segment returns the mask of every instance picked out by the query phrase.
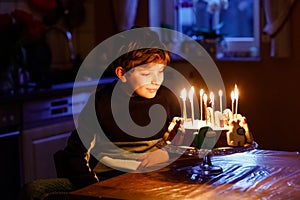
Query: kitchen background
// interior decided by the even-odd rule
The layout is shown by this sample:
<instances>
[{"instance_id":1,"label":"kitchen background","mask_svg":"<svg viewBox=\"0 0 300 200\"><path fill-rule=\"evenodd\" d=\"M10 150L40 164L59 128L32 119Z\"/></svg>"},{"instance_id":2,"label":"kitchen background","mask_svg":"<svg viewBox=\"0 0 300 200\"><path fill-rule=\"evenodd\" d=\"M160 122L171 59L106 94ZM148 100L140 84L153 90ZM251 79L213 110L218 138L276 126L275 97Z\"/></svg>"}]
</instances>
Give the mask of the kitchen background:
<instances>
[{"instance_id":1,"label":"kitchen background","mask_svg":"<svg viewBox=\"0 0 300 200\"><path fill-rule=\"evenodd\" d=\"M11 162L21 166L23 176L14 178L26 182L38 177L51 177L55 172L52 159L53 153L64 145L69 133L74 127L73 121L70 112L70 104L71 86L67 84L72 82L82 61L94 47L104 40L120 31L118 24L114 15L112 1L108 0L84 0L72 1L68 0L58 1L63 3L65 15L61 15L48 0L46 4L37 4L35 0L23 1L0 1L0 13L10 13L16 8L30 13L37 20L47 16L48 24L51 24L46 40L51 52L51 59L42 67L42 63L33 63L29 71L35 85L24 87L24 84L32 84L27 78L27 71L19 72L17 78L13 77L15 83L11 85L3 71L4 63L6 52L1 52L1 93L0 97L1 109L1 130L8 133L19 131L18 140L23 145L7 158L20 156L21 162L15 160ZM297 127L299 122L300 104L299 76L300 72L300 28L297 24L300 20L300 4L297 0L288 19L290 23L290 37L285 41L291 43L291 56L280 58L270 56L270 41L261 34L260 49L260 60L238 60L214 59L222 77L227 91L232 90L234 83L238 84L240 95L239 112L246 116L255 139L261 149L272 149L277 150L300 151L300 131ZM149 26L150 22L149 15L149 0L139 0L135 24L141 26ZM175 60L170 64L186 75L192 83L196 83L197 79L190 70L189 64L182 60ZM78 111L85 104L84 100L88 94L78 92ZM9 146L10 139L1 139L1 151L5 151ZM47 57L47 51L41 47L38 55ZM5 126L9 118L6 112L12 115L9 126ZM53 115L43 114L46 108ZM263 27L264 20L261 14L261 27ZM44 171L51 165L49 174ZM10 166L0 171L11 170ZM4 173L0 177L10 178ZM90 77L82 77L82 80L88 80ZM32 108L39 114L34 115ZM7 127L15 129L7 131ZM0 187L4 188L6 181ZM228 103L231 97L227 96Z\"/></svg>"}]
</instances>

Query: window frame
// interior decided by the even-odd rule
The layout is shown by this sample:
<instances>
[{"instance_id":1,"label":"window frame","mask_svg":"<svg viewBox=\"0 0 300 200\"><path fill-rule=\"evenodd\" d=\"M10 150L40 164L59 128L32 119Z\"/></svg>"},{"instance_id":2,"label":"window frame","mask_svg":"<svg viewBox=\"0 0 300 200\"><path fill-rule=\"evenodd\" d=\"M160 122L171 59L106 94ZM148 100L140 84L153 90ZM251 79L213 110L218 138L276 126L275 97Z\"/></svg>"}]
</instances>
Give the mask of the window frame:
<instances>
[{"instance_id":1,"label":"window frame","mask_svg":"<svg viewBox=\"0 0 300 200\"><path fill-rule=\"evenodd\" d=\"M239 57L249 57L259 58L260 46L260 0L254 0L253 6L254 16L254 21L253 25L254 35L253 37L224 37L225 42L226 40L227 47L224 51L225 55L224 59L229 56L234 58ZM177 0L149 0L149 22L150 26L155 27L161 27L161 23L167 24L172 28L177 31L179 31L178 17L178 13L176 9L176 4ZM169 40L165 42L170 42Z\"/></svg>"},{"instance_id":2,"label":"window frame","mask_svg":"<svg viewBox=\"0 0 300 200\"><path fill-rule=\"evenodd\" d=\"M253 37L225 37L226 42L227 42L230 47L229 47L228 51L237 52L245 52L249 51L251 47L256 47L258 51L259 50L260 36L260 0L253 0L254 4L253 2L254 9L253 7L254 16L253 17L254 21L253 25L254 35Z\"/></svg>"}]
</instances>

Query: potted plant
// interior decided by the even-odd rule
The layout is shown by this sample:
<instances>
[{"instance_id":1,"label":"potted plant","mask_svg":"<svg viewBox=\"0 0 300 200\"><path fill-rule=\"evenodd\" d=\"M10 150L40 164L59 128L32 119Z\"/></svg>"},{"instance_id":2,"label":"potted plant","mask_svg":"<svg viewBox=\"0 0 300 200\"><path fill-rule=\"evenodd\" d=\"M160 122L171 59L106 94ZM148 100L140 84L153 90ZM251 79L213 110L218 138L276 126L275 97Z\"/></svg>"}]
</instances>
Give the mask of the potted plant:
<instances>
[{"instance_id":1,"label":"potted plant","mask_svg":"<svg viewBox=\"0 0 300 200\"><path fill-rule=\"evenodd\" d=\"M209 15L209 26L208 30L196 30L195 33L196 37L201 39L196 40L214 57L215 57L217 49L218 44L224 39L224 35L220 33L220 28L224 25L222 21L221 23L219 18L221 9L227 9L228 7L228 0L200 0L203 1L207 4L206 9Z\"/></svg>"},{"instance_id":2,"label":"potted plant","mask_svg":"<svg viewBox=\"0 0 300 200\"><path fill-rule=\"evenodd\" d=\"M31 13L20 9L16 9L10 13L0 14L0 44L1 42L0 51L0 64L1 80L0 86L2 91L9 90L19 87L25 87L31 79L29 73L34 62L38 62L40 68L44 68L43 64L48 65L51 63L51 55L46 46L44 39L44 33L46 32L46 28L42 22L34 18ZM42 58L44 63L39 62Z\"/></svg>"}]
</instances>

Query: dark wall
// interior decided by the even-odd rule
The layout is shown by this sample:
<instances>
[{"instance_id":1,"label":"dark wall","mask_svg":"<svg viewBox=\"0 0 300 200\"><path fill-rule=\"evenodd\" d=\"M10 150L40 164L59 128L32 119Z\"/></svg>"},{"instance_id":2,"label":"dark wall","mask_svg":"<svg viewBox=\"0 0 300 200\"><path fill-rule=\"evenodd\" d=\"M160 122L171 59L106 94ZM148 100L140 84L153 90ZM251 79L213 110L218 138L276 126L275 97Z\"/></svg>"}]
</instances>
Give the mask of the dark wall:
<instances>
[{"instance_id":1,"label":"dark wall","mask_svg":"<svg viewBox=\"0 0 300 200\"><path fill-rule=\"evenodd\" d=\"M95 1L95 18L96 35L96 39L97 43L99 43L118 32L117 28L115 24L115 20L113 16L114 15L112 7L112 3L111 0L103 0L99 1ZM138 8L135 23L135 25L140 26L149 26L148 11L148 0L139 0Z\"/></svg>"}]
</instances>

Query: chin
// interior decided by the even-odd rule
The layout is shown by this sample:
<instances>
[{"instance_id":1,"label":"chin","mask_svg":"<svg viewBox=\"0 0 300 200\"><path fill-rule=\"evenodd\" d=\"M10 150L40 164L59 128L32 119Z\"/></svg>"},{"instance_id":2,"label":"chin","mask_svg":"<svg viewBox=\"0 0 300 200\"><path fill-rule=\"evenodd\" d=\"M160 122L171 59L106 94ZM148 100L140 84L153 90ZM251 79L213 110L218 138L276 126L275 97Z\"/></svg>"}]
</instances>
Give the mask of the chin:
<instances>
[{"instance_id":1,"label":"chin","mask_svg":"<svg viewBox=\"0 0 300 200\"><path fill-rule=\"evenodd\" d=\"M156 95L156 93L151 94L153 93L149 94L147 94L142 97L149 99L150 99L155 97Z\"/></svg>"}]
</instances>

